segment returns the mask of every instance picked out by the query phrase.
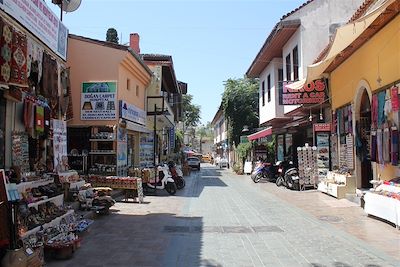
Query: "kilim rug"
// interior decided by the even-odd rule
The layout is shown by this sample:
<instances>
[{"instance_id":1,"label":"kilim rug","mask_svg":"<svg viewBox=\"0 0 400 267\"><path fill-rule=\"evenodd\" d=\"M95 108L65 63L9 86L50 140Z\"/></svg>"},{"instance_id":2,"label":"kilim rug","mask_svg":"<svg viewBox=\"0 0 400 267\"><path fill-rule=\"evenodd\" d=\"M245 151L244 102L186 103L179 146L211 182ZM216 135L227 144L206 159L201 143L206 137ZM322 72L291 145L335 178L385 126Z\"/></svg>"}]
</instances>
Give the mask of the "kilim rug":
<instances>
[{"instance_id":1,"label":"kilim rug","mask_svg":"<svg viewBox=\"0 0 400 267\"><path fill-rule=\"evenodd\" d=\"M27 39L25 35L15 30L13 36L12 48L11 71L10 84L12 84L24 87L28 87L27 72Z\"/></svg>"},{"instance_id":2,"label":"kilim rug","mask_svg":"<svg viewBox=\"0 0 400 267\"><path fill-rule=\"evenodd\" d=\"M13 33L13 29L11 25L10 25L1 18L0 19L0 82L4 83L8 83L10 81L11 69L12 46Z\"/></svg>"}]
</instances>

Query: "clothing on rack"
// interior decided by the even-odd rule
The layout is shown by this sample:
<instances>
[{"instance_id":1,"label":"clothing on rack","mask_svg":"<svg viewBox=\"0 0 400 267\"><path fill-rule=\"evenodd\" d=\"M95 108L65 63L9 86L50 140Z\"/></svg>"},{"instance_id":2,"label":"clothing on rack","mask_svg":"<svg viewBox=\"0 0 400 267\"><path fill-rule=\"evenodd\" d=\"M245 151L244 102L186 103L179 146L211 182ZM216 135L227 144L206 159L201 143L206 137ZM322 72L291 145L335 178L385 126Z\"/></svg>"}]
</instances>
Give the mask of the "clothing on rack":
<instances>
[{"instance_id":1,"label":"clothing on rack","mask_svg":"<svg viewBox=\"0 0 400 267\"><path fill-rule=\"evenodd\" d=\"M383 162L386 163L390 163L391 161L391 153L390 146L391 148L390 133L390 129L386 122L383 129L382 142L383 142L382 145Z\"/></svg>"},{"instance_id":2,"label":"clothing on rack","mask_svg":"<svg viewBox=\"0 0 400 267\"><path fill-rule=\"evenodd\" d=\"M376 162L377 160L377 134L375 130L372 130L371 133L371 143L370 147L371 155L371 160L372 162Z\"/></svg>"},{"instance_id":3,"label":"clothing on rack","mask_svg":"<svg viewBox=\"0 0 400 267\"><path fill-rule=\"evenodd\" d=\"M376 94L375 93L372 97L371 113L372 127L374 129L376 129L378 125L378 95Z\"/></svg>"},{"instance_id":4,"label":"clothing on rack","mask_svg":"<svg viewBox=\"0 0 400 267\"><path fill-rule=\"evenodd\" d=\"M385 121L385 116L384 109L386 101L386 91L382 91L378 93L378 123L377 127L381 127L382 125Z\"/></svg>"},{"instance_id":5,"label":"clothing on rack","mask_svg":"<svg viewBox=\"0 0 400 267\"><path fill-rule=\"evenodd\" d=\"M376 141L377 147L377 161L379 164L383 164L384 163L383 156L383 143L382 145L383 140L383 136L382 129L377 129L376 134L377 143Z\"/></svg>"},{"instance_id":6,"label":"clothing on rack","mask_svg":"<svg viewBox=\"0 0 400 267\"><path fill-rule=\"evenodd\" d=\"M398 165L399 151L399 133L397 127L391 127L391 161L392 165L396 166Z\"/></svg>"},{"instance_id":7,"label":"clothing on rack","mask_svg":"<svg viewBox=\"0 0 400 267\"><path fill-rule=\"evenodd\" d=\"M398 92L398 87L394 86L390 89L391 93L391 102L392 110L394 111L398 111L399 109Z\"/></svg>"}]
</instances>

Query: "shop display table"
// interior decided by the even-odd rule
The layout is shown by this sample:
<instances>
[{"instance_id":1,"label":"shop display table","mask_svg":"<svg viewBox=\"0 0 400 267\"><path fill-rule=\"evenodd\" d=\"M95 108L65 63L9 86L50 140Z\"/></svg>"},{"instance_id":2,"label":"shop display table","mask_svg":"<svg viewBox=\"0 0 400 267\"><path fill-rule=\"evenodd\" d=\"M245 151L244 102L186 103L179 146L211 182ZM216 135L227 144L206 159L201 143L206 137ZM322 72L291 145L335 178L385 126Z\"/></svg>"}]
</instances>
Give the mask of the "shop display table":
<instances>
[{"instance_id":1,"label":"shop display table","mask_svg":"<svg viewBox=\"0 0 400 267\"><path fill-rule=\"evenodd\" d=\"M400 224L400 200L383 195L377 193L371 192L367 192L364 196L365 205L364 210L367 214L372 215L378 217L395 224L399 230Z\"/></svg>"},{"instance_id":2,"label":"shop display table","mask_svg":"<svg viewBox=\"0 0 400 267\"><path fill-rule=\"evenodd\" d=\"M328 171L327 178L325 179L320 179L320 181L318 185L318 190L322 192L326 193L339 199L347 197L346 196L346 194L351 193L355 193L356 186L355 177L344 174L340 174L330 171Z\"/></svg>"}]
</instances>

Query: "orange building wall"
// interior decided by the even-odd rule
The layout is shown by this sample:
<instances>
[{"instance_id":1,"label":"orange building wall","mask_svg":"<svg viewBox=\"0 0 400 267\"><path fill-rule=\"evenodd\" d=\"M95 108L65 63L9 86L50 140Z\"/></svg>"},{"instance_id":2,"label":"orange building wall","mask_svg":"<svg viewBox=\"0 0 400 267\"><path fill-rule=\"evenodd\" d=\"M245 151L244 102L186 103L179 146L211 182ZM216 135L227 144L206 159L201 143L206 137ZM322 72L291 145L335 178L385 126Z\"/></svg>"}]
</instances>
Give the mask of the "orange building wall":
<instances>
[{"instance_id":1,"label":"orange building wall","mask_svg":"<svg viewBox=\"0 0 400 267\"><path fill-rule=\"evenodd\" d=\"M67 64L71 68L70 75L72 96L73 112L73 119L68 122L68 126L88 126L113 125L117 123L119 111L118 104L118 100L124 100L144 110L145 108L145 91L151 80L150 74L146 72L144 68L129 52L92 43L72 38L68 39L68 59ZM117 116L117 120L107 121L100 121L80 120L82 83L91 81L117 81L117 108L116 112ZM131 90L127 90L127 79L130 79ZM139 97L136 96L136 85L139 85Z\"/></svg>"}]
</instances>

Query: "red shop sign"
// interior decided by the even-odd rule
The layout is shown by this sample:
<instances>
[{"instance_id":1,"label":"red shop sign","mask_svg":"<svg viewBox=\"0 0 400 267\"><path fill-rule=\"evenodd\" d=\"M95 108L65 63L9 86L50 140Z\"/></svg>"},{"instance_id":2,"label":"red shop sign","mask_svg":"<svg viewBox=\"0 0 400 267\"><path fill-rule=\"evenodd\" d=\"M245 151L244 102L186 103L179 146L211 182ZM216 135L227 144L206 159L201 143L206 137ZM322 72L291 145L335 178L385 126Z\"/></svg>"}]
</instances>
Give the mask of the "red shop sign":
<instances>
[{"instance_id":1,"label":"red shop sign","mask_svg":"<svg viewBox=\"0 0 400 267\"><path fill-rule=\"evenodd\" d=\"M331 130L331 124L329 123L318 123L313 125L314 127L314 132L330 132Z\"/></svg>"},{"instance_id":2,"label":"red shop sign","mask_svg":"<svg viewBox=\"0 0 400 267\"><path fill-rule=\"evenodd\" d=\"M324 102L327 98L327 82L323 79L319 79L311 82L307 84L304 84L301 88L297 89L293 89L289 87L289 83L285 84L285 81L280 92L280 96L279 100L281 105L293 105L312 104L316 104Z\"/></svg>"}]
</instances>

